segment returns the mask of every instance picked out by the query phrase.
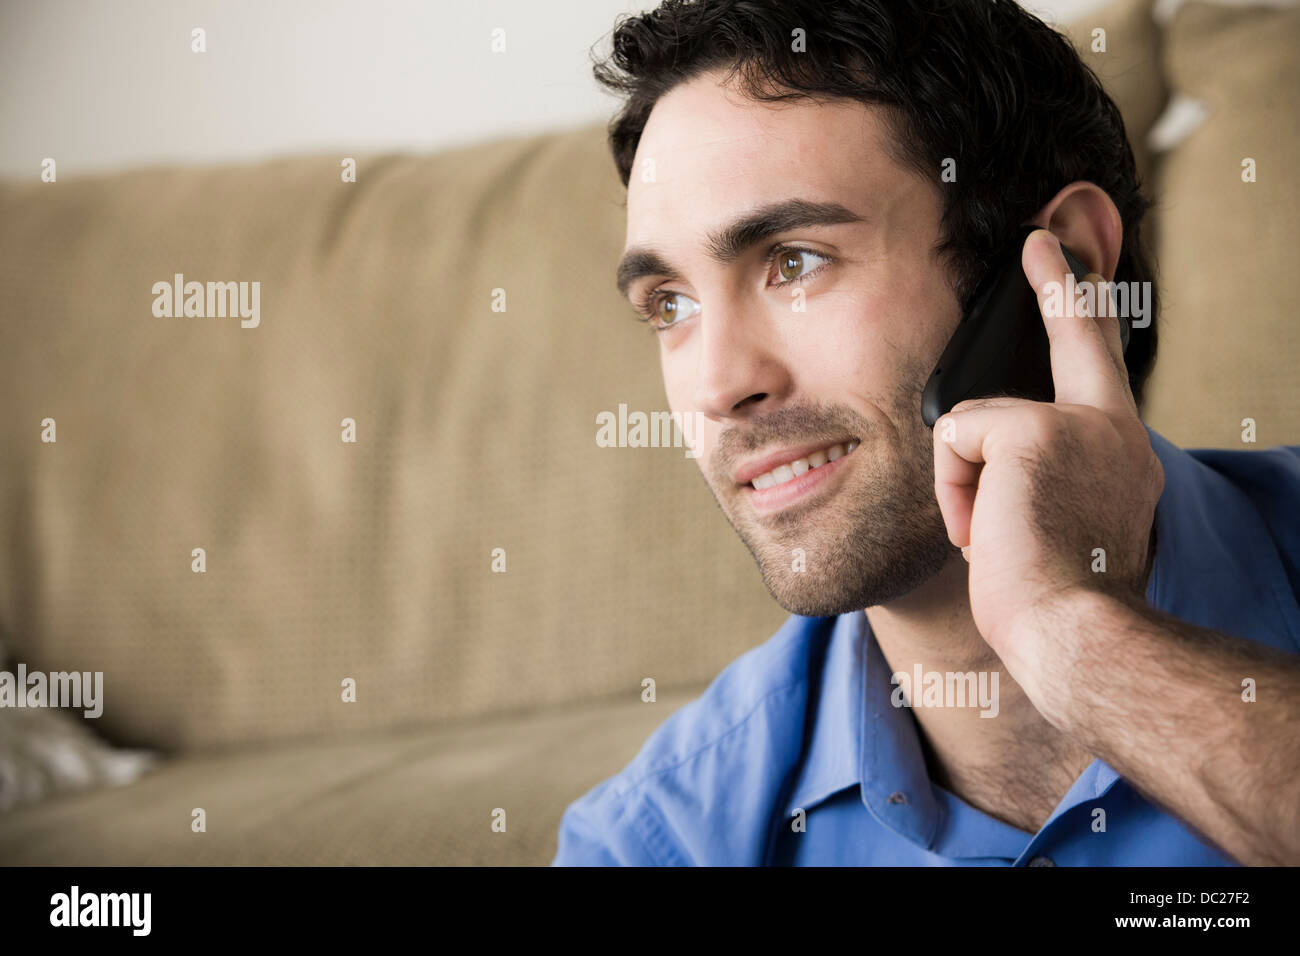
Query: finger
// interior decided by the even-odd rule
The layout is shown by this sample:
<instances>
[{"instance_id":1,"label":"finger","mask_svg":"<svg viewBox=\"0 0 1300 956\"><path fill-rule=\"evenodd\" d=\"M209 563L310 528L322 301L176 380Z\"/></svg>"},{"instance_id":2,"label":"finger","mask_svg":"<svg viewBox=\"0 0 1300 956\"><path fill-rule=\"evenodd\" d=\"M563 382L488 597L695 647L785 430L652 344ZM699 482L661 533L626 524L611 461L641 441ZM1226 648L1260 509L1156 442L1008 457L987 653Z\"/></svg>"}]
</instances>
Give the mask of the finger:
<instances>
[{"instance_id":1,"label":"finger","mask_svg":"<svg viewBox=\"0 0 1300 956\"><path fill-rule=\"evenodd\" d=\"M1094 317L1078 307L1076 297L1067 293L1077 285L1062 253L1059 242L1048 230L1035 230L1026 240L1022 255L1022 265L1036 293L1050 344L1050 355L1056 402L1063 404L1087 404L1113 414L1127 414L1131 408L1131 398L1126 396L1127 378L1119 373L1102 331Z\"/></svg>"},{"instance_id":2,"label":"finger","mask_svg":"<svg viewBox=\"0 0 1300 956\"><path fill-rule=\"evenodd\" d=\"M1117 305L1108 291L1110 284L1100 273L1090 272L1085 277L1084 282L1095 291L1093 302L1092 316L1100 331L1115 368L1122 373L1127 380L1119 318L1116 313Z\"/></svg>"},{"instance_id":3,"label":"finger","mask_svg":"<svg viewBox=\"0 0 1300 956\"><path fill-rule=\"evenodd\" d=\"M1094 320L1102 335L1113 363L1122 392L1132 415L1137 416L1137 406L1131 390L1127 367L1125 363L1121 324L1125 320L1118 316L1118 306L1110 290L1112 284L1098 273L1089 273L1084 279L1094 291Z\"/></svg>"},{"instance_id":4,"label":"finger","mask_svg":"<svg viewBox=\"0 0 1300 956\"><path fill-rule=\"evenodd\" d=\"M1032 400L1020 397L996 395L972 399L966 399L953 406L949 413L972 410L980 408L1005 407L1028 404L1033 404Z\"/></svg>"},{"instance_id":5,"label":"finger","mask_svg":"<svg viewBox=\"0 0 1300 956\"><path fill-rule=\"evenodd\" d=\"M951 542L959 548L970 545L970 520L984 462L984 442L991 429L1023 411L1020 406L1036 404L1020 399L997 398L963 402L936 421L934 431L934 457L935 493Z\"/></svg>"},{"instance_id":6,"label":"finger","mask_svg":"<svg viewBox=\"0 0 1300 956\"><path fill-rule=\"evenodd\" d=\"M1007 453L1008 446L1031 444L1060 429L1062 416L1077 414L1074 410L1052 404L1005 397L964 401L936 421L934 431L934 454L935 492L951 542L958 547L970 546L970 521L982 471L987 462Z\"/></svg>"},{"instance_id":7,"label":"finger","mask_svg":"<svg viewBox=\"0 0 1300 956\"><path fill-rule=\"evenodd\" d=\"M935 495L941 511L950 542L955 546L964 548L970 544L970 523L982 464L969 461L956 452L952 445L943 439L941 431L936 428L934 445Z\"/></svg>"}]
</instances>

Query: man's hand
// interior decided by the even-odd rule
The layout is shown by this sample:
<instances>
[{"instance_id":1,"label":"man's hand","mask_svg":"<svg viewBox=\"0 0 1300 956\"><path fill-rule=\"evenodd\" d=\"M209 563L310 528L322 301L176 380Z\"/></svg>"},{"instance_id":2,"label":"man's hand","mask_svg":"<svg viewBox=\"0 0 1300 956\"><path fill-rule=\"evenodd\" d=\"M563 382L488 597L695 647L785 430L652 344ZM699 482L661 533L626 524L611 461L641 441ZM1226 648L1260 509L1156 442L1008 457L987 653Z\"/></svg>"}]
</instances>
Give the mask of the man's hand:
<instances>
[{"instance_id":1,"label":"man's hand","mask_svg":"<svg viewBox=\"0 0 1300 956\"><path fill-rule=\"evenodd\" d=\"M1075 605L1078 595L1096 591L1130 603L1143 600L1148 539L1164 478L1128 385L1118 321L1114 315L1095 318L1068 305L1061 316L1044 308L1048 283L1062 283L1069 270L1056 237L1041 229L1027 237L1021 261L1036 291L1049 338L1055 401L1050 404L1006 397L964 401L937 421L934 428L935 490L952 543L962 548L970 564L969 587L972 613L977 628L1039 710L1053 722L1064 721L1071 666L1085 650L1054 639L1049 623L1056 609Z\"/></svg>"}]
</instances>

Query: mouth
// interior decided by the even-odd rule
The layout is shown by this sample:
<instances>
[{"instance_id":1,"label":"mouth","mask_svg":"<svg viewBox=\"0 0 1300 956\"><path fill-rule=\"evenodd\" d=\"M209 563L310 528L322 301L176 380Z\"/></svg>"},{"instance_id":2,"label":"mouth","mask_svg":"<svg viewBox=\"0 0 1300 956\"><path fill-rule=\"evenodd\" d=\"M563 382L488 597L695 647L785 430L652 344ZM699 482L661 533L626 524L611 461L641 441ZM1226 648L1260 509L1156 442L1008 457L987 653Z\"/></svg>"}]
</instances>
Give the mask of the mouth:
<instances>
[{"instance_id":1,"label":"mouth","mask_svg":"<svg viewBox=\"0 0 1300 956\"><path fill-rule=\"evenodd\" d=\"M793 449L765 457L743 467L737 475L738 483L756 512L769 513L784 508L822 486L841 470L860 444L856 437L809 448Z\"/></svg>"}]
</instances>

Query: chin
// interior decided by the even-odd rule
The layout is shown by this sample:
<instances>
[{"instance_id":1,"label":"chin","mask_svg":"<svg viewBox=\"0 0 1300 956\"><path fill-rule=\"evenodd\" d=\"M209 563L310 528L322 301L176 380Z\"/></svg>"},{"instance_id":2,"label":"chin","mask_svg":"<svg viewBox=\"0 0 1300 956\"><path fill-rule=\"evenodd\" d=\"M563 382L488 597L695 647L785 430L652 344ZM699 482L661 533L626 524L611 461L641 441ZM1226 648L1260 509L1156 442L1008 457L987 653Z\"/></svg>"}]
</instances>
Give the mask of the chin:
<instances>
[{"instance_id":1,"label":"chin","mask_svg":"<svg viewBox=\"0 0 1300 956\"><path fill-rule=\"evenodd\" d=\"M777 603L793 615L828 617L889 603L904 596L938 575L957 554L950 541L936 501L917 507L917 501L895 502L891 505L854 508L838 522L840 531L829 531L824 523L811 534L795 535L751 528L740 534L754 559L767 589Z\"/></svg>"},{"instance_id":2,"label":"chin","mask_svg":"<svg viewBox=\"0 0 1300 956\"><path fill-rule=\"evenodd\" d=\"M951 559L952 547L945 537L940 547L912 554L890 563L886 568L832 569L815 576L811 571L795 572L787 565L772 568L759 565L764 583L774 600L789 613L813 617L829 617L890 603L905 596L939 574Z\"/></svg>"}]
</instances>

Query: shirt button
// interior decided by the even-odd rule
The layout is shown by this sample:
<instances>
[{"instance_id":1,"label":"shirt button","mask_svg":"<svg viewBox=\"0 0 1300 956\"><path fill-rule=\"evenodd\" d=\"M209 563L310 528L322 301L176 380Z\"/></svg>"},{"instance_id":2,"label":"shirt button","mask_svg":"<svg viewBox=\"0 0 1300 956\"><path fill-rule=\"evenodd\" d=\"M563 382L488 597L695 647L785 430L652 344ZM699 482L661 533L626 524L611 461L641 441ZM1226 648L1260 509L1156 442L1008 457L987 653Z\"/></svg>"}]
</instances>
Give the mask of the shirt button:
<instances>
[{"instance_id":1,"label":"shirt button","mask_svg":"<svg viewBox=\"0 0 1300 956\"><path fill-rule=\"evenodd\" d=\"M1033 858L1028 862L1027 866L1042 866L1051 867L1056 865L1053 860L1046 856L1038 856Z\"/></svg>"},{"instance_id":2,"label":"shirt button","mask_svg":"<svg viewBox=\"0 0 1300 956\"><path fill-rule=\"evenodd\" d=\"M892 804L907 804L907 797L905 793L897 791L888 796L888 802Z\"/></svg>"}]
</instances>

